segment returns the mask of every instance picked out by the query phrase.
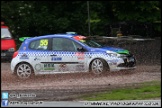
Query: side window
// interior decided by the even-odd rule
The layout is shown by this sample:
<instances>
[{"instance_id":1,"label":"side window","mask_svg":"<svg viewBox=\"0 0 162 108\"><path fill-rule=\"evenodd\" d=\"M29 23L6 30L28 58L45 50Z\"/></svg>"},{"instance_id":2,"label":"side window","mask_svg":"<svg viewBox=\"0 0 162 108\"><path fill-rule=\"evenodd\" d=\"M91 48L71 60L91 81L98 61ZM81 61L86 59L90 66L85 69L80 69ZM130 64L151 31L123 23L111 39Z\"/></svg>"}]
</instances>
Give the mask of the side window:
<instances>
[{"instance_id":1,"label":"side window","mask_svg":"<svg viewBox=\"0 0 162 108\"><path fill-rule=\"evenodd\" d=\"M75 42L73 42L74 46L76 51L79 51L77 50L82 48L82 46L81 45Z\"/></svg>"},{"instance_id":2,"label":"side window","mask_svg":"<svg viewBox=\"0 0 162 108\"><path fill-rule=\"evenodd\" d=\"M59 51L76 51L76 49L75 48L72 40L64 38L53 38L52 50Z\"/></svg>"},{"instance_id":3,"label":"side window","mask_svg":"<svg viewBox=\"0 0 162 108\"><path fill-rule=\"evenodd\" d=\"M32 41L30 44L29 48L36 50L47 50L48 46L48 42L49 44L48 39L40 39L38 40Z\"/></svg>"},{"instance_id":4,"label":"side window","mask_svg":"<svg viewBox=\"0 0 162 108\"><path fill-rule=\"evenodd\" d=\"M53 38L52 45L52 50L57 51L63 51L62 42L63 41L62 38Z\"/></svg>"}]
</instances>

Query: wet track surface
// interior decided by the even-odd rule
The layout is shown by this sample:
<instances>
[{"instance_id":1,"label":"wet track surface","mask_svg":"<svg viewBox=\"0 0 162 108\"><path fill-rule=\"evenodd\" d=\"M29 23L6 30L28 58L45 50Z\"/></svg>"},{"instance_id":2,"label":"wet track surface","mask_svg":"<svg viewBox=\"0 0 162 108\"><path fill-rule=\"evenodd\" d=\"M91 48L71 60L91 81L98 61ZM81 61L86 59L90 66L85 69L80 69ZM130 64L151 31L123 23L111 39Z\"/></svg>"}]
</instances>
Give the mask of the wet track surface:
<instances>
[{"instance_id":1,"label":"wet track surface","mask_svg":"<svg viewBox=\"0 0 162 108\"><path fill-rule=\"evenodd\" d=\"M105 73L101 75L96 75L89 73L77 73L67 74L47 75L42 75L34 76L28 79L24 80L18 78L10 73L9 67L10 63L5 63L3 64L2 65L2 69L7 70L2 72L2 84L1 82L2 87L2 91L7 91L10 93L17 93L15 94L24 93L32 93L36 94L36 99L35 97L34 100L68 100L71 98L81 94L92 92L96 92L104 90L110 90L114 88L125 87L130 86L134 86L134 84L137 84L141 82L157 80L161 80L161 67L160 65L152 66L138 66L136 70L134 71L123 71L115 72ZM22 100L23 98L11 98L11 99ZM23 99L31 99L31 100L34 98L25 98Z\"/></svg>"}]
</instances>

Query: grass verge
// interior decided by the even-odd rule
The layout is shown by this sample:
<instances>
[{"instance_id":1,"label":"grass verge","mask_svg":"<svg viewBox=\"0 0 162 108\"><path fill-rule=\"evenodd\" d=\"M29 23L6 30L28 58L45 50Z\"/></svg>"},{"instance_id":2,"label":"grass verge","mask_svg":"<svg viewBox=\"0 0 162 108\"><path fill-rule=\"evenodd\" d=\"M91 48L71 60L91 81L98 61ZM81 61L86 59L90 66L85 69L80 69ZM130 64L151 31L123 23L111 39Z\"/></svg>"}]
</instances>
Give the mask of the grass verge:
<instances>
[{"instance_id":1,"label":"grass verge","mask_svg":"<svg viewBox=\"0 0 162 108\"><path fill-rule=\"evenodd\" d=\"M152 81L150 82L146 82L139 84L141 85L135 86L134 86L127 88L114 89L110 91L109 89L109 91L94 93L84 95L78 98L82 100L92 101L109 100L144 100L156 98L160 98L161 96L161 81Z\"/></svg>"}]
</instances>

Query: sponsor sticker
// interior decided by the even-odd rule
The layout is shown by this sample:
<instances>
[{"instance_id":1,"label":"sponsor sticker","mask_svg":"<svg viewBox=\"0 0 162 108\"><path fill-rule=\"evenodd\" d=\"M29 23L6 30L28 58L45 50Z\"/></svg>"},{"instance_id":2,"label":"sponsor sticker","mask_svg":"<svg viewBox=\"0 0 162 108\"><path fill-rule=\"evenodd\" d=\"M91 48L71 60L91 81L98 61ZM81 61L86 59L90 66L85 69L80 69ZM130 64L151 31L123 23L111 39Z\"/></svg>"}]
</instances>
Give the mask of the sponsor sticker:
<instances>
[{"instance_id":1,"label":"sponsor sticker","mask_svg":"<svg viewBox=\"0 0 162 108\"><path fill-rule=\"evenodd\" d=\"M29 57L25 54L24 54L19 58L22 59L29 59Z\"/></svg>"},{"instance_id":2,"label":"sponsor sticker","mask_svg":"<svg viewBox=\"0 0 162 108\"><path fill-rule=\"evenodd\" d=\"M36 64L35 66L35 70L38 71L42 70L42 68L41 64Z\"/></svg>"},{"instance_id":3,"label":"sponsor sticker","mask_svg":"<svg viewBox=\"0 0 162 108\"><path fill-rule=\"evenodd\" d=\"M64 72L64 71L68 71L67 66L66 64L60 64L59 67L59 71Z\"/></svg>"},{"instance_id":4,"label":"sponsor sticker","mask_svg":"<svg viewBox=\"0 0 162 108\"><path fill-rule=\"evenodd\" d=\"M34 60L35 61L40 60L40 58L35 57Z\"/></svg>"},{"instance_id":5,"label":"sponsor sticker","mask_svg":"<svg viewBox=\"0 0 162 108\"><path fill-rule=\"evenodd\" d=\"M52 57L51 60L54 61L61 61L63 59L60 57Z\"/></svg>"},{"instance_id":6,"label":"sponsor sticker","mask_svg":"<svg viewBox=\"0 0 162 108\"><path fill-rule=\"evenodd\" d=\"M45 63L44 66L44 70L55 70L55 67L53 63Z\"/></svg>"},{"instance_id":7,"label":"sponsor sticker","mask_svg":"<svg viewBox=\"0 0 162 108\"><path fill-rule=\"evenodd\" d=\"M75 55L77 56L78 60L82 60L86 57L83 57L86 55L82 52L77 52Z\"/></svg>"}]
</instances>

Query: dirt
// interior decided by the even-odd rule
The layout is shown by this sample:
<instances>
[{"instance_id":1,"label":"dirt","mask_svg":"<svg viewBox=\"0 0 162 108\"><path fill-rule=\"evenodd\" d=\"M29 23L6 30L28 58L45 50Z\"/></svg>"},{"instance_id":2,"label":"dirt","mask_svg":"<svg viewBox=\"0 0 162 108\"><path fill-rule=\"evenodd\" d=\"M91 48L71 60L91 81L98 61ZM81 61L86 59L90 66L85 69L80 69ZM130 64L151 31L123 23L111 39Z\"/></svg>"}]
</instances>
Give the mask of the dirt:
<instances>
[{"instance_id":1,"label":"dirt","mask_svg":"<svg viewBox=\"0 0 162 108\"><path fill-rule=\"evenodd\" d=\"M136 70L134 71L123 71L106 73L101 75L95 75L88 73L80 73L74 74L76 73L68 74L47 75L42 75L34 76L28 79L24 80L18 78L10 73L9 63L2 63L2 67L1 78L1 86L3 91L14 92L22 92L35 93L37 96L37 100L41 99L46 100L46 99L53 100L60 100L64 99L85 93L91 92L95 92L105 90L116 88L129 86L133 86L141 82L151 81L155 81L156 80L161 81L161 66L159 65L150 66L142 65L137 66Z\"/></svg>"}]
</instances>

